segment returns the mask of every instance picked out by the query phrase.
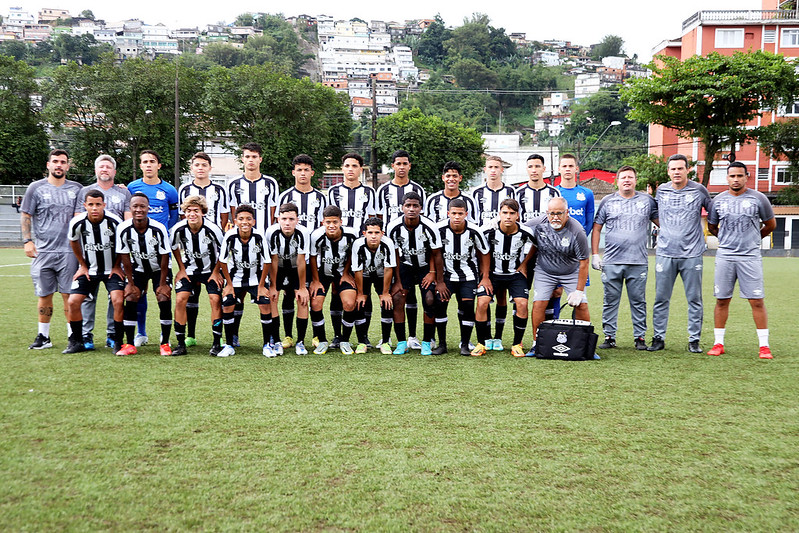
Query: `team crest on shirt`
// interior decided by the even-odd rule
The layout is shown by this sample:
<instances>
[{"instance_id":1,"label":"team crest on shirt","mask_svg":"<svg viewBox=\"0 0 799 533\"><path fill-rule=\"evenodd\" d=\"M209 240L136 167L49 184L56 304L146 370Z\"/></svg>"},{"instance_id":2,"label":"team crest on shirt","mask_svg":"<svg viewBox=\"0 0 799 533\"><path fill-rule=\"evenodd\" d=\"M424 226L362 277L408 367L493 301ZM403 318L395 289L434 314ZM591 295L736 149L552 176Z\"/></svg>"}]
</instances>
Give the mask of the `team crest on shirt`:
<instances>
[{"instance_id":1,"label":"team crest on shirt","mask_svg":"<svg viewBox=\"0 0 799 533\"><path fill-rule=\"evenodd\" d=\"M110 228L108 228L104 230L103 233L105 236L111 236L115 234L114 230Z\"/></svg>"},{"instance_id":2,"label":"team crest on shirt","mask_svg":"<svg viewBox=\"0 0 799 533\"><path fill-rule=\"evenodd\" d=\"M51 193L46 192L42 194L43 199L48 201L52 199L52 197Z\"/></svg>"},{"instance_id":3,"label":"team crest on shirt","mask_svg":"<svg viewBox=\"0 0 799 533\"><path fill-rule=\"evenodd\" d=\"M570 239L567 237L563 237L561 240L561 246L566 247L568 247L570 243Z\"/></svg>"},{"instance_id":4,"label":"team crest on shirt","mask_svg":"<svg viewBox=\"0 0 799 533\"><path fill-rule=\"evenodd\" d=\"M688 193L690 194L686 194L685 199L686 203L692 203L697 200L697 195L693 193Z\"/></svg>"},{"instance_id":5,"label":"team crest on shirt","mask_svg":"<svg viewBox=\"0 0 799 533\"><path fill-rule=\"evenodd\" d=\"M743 200L741 203L741 204L744 209L748 209L752 205L750 201L748 200Z\"/></svg>"},{"instance_id":6,"label":"team crest on shirt","mask_svg":"<svg viewBox=\"0 0 799 533\"><path fill-rule=\"evenodd\" d=\"M258 244L254 244L252 248L254 254L258 254L261 252L261 248Z\"/></svg>"},{"instance_id":7,"label":"team crest on shirt","mask_svg":"<svg viewBox=\"0 0 799 533\"><path fill-rule=\"evenodd\" d=\"M208 236L207 235L203 237L201 241L203 245L208 245L212 243L212 239Z\"/></svg>"},{"instance_id":8,"label":"team crest on shirt","mask_svg":"<svg viewBox=\"0 0 799 533\"><path fill-rule=\"evenodd\" d=\"M646 207L646 203L643 201L637 201L635 205L637 209L641 210L642 212Z\"/></svg>"},{"instance_id":9,"label":"team crest on shirt","mask_svg":"<svg viewBox=\"0 0 799 533\"><path fill-rule=\"evenodd\" d=\"M148 245L154 247L158 245L158 239L154 237L147 241ZM129 242L131 246L134 244L134 241L131 239Z\"/></svg>"},{"instance_id":10,"label":"team crest on shirt","mask_svg":"<svg viewBox=\"0 0 799 533\"><path fill-rule=\"evenodd\" d=\"M76 197L76 193L73 191L68 191L68 197L71 199L75 199Z\"/></svg>"},{"instance_id":11,"label":"team crest on shirt","mask_svg":"<svg viewBox=\"0 0 799 533\"><path fill-rule=\"evenodd\" d=\"M156 192L156 198L159 200L165 200L166 198L166 193L160 190Z\"/></svg>"},{"instance_id":12,"label":"team crest on shirt","mask_svg":"<svg viewBox=\"0 0 799 533\"><path fill-rule=\"evenodd\" d=\"M576 199L579 201L585 201L586 199L585 193L579 192L576 195Z\"/></svg>"},{"instance_id":13,"label":"team crest on shirt","mask_svg":"<svg viewBox=\"0 0 799 533\"><path fill-rule=\"evenodd\" d=\"M450 242L450 240L445 237L442 237L441 240L443 246L445 246L449 244Z\"/></svg>"}]
</instances>

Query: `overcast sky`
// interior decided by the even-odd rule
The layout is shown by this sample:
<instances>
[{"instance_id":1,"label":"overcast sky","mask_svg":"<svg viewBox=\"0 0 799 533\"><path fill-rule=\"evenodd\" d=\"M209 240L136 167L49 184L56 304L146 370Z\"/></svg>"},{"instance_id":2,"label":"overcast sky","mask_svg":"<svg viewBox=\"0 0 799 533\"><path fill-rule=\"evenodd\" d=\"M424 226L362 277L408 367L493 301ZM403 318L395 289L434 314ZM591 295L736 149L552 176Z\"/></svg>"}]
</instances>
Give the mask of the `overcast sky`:
<instances>
[{"instance_id":1,"label":"overcast sky","mask_svg":"<svg viewBox=\"0 0 799 533\"><path fill-rule=\"evenodd\" d=\"M303 0L291 3L244 0L215 1L201 0L196 2L141 0L134 2L109 2L105 0L48 0L46 5L28 1L0 2L0 14L7 16L9 6L21 6L35 13L43 7L68 9L74 15L91 8L96 17L110 21L137 18L149 24L163 23L169 26L202 26L208 23L232 22L238 14L249 11L279 13L289 16L301 14L316 15L324 14L343 19L356 17L366 20L396 20L431 18L439 12L448 26L460 26L464 18L476 12L487 13L495 27L504 27L507 33L524 32L530 40L559 39L585 45L597 43L607 34L619 35L626 41L625 52L631 56L637 53L640 59L649 60L653 47L662 41L681 36L681 22L699 10L762 9L759 0L672 0L664 4L627 0L607 1L593 0L505 2L492 2L465 0L440 2L432 9L433 2L420 0L357 2L336 2L316 0Z\"/></svg>"}]
</instances>

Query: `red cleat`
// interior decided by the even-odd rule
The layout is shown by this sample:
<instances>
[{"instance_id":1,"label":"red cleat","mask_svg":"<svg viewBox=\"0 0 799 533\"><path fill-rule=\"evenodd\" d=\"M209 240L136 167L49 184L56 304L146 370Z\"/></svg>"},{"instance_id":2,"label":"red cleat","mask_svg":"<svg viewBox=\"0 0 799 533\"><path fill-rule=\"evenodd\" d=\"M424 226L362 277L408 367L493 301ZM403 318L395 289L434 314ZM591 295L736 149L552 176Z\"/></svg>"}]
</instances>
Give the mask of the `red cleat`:
<instances>
[{"instance_id":1,"label":"red cleat","mask_svg":"<svg viewBox=\"0 0 799 533\"><path fill-rule=\"evenodd\" d=\"M116 356L124 356L137 354L137 349L134 345L128 344L123 344L120 350L116 352Z\"/></svg>"},{"instance_id":2,"label":"red cleat","mask_svg":"<svg viewBox=\"0 0 799 533\"><path fill-rule=\"evenodd\" d=\"M170 356L172 355L172 351L171 346L167 343L160 345L160 355L165 356Z\"/></svg>"},{"instance_id":3,"label":"red cleat","mask_svg":"<svg viewBox=\"0 0 799 533\"><path fill-rule=\"evenodd\" d=\"M762 359L773 359L773 356L768 346L762 346L759 350L759 358Z\"/></svg>"},{"instance_id":4,"label":"red cleat","mask_svg":"<svg viewBox=\"0 0 799 533\"><path fill-rule=\"evenodd\" d=\"M707 353L712 356L719 356L725 353L724 345L722 344L715 344Z\"/></svg>"}]
</instances>

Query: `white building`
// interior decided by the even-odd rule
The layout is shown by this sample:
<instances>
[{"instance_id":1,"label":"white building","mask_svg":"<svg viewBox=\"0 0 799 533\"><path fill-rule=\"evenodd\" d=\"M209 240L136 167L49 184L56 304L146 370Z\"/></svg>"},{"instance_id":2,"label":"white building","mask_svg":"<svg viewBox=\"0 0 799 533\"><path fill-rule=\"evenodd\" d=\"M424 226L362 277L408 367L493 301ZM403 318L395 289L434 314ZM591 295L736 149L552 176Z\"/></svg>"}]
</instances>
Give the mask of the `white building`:
<instances>
[{"instance_id":1,"label":"white building","mask_svg":"<svg viewBox=\"0 0 799 533\"><path fill-rule=\"evenodd\" d=\"M4 26L20 26L36 24L38 22L35 16L22 7L9 7L9 11L4 20Z\"/></svg>"},{"instance_id":2,"label":"white building","mask_svg":"<svg viewBox=\"0 0 799 533\"><path fill-rule=\"evenodd\" d=\"M599 92L601 85L601 76L597 73L584 73L576 76L575 81L575 99L585 98L593 95Z\"/></svg>"},{"instance_id":3,"label":"white building","mask_svg":"<svg viewBox=\"0 0 799 533\"><path fill-rule=\"evenodd\" d=\"M545 158L547 170L544 176L549 177L553 168L557 170L559 163L559 152L557 146L550 147L540 146L520 146L521 134L483 134L484 146L484 154L500 156L505 163L505 170L503 176L503 183L510 185L517 185L528 181L526 166L527 157L533 154L539 154ZM485 180L485 174L481 171L471 185L475 187L480 186Z\"/></svg>"}]
</instances>

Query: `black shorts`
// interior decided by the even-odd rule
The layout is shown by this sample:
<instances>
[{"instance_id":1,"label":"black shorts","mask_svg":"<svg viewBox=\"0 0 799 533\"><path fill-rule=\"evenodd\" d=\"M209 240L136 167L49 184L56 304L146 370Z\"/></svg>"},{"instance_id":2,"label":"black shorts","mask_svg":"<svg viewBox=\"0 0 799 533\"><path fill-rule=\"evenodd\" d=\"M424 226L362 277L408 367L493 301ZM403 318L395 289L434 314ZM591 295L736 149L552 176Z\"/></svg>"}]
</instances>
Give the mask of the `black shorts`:
<instances>
[{"instance_id":1,"label":"black shorts","mask_svg":"<svg viewBox=\"0 0 799 533\"><path fill-rule=\"evenodd\" d=\"M411 291L415 286L419 286L422 292L434 290L434 283L430 285L428 289L421 288L421 283L423 279L429 272L429 268L426 266L418 269L404 264L399 265L399 276L403 289Z\"/></svg>"},{"instance_id":2,"label":"black shorts","mask_svg":"<svg viewBox=\"0 0 799 533\"><path fill-rule=\"evenodd\" d=\"M251 301L259 305L269 305L271 300L267 297L258 297L258 286L246 286L244 287L234 287L234 294L223 298L222 305L226 307L232 306L238 303L244 303L244 296L249 294Z\"/></svg>"},{"instance_id":3,"label":"black shorts","mask_svg":"<svg viewBox=\"0 0 799 533\"><path fill-rule=\"evenodd\" d=\"M356 290L356 287L346 282L342 282L340 277L332 278L334 277L322 276L320 274L320 281L322 284L322 288L314 295L312 297L320 295L325 296L329 291L332 285L333 292L339 294L343 291L350 290Z\"/></svg>"},{"instance_id":4,"label":"black shorts","mask_svg":"<svg viewBox=\"0 0 799 533\"><path fill-rule=\"evenodd\" d=\"M200 288L204 285L209 296L212 295L221 295L221 288L213 281L208 280L210 274L192 274L187 277L182 279L176 283L175 291L176 293L185 292L193 292L196 290L195 294L199 295Z\"/></svg>"},{"instance_id":5,"label":"black shorts","mask_svg":"<svg viewBox=\"0 0 799 533\"><path fill-rule=\"evenodd\" d=\"M379 296L383 293L384 283L383 277L364 277L363 282L363 290L368 299L372 292L372 291Z\"/></svg>"},{"instance_id":6,"label":"black shorts","mask_svg":"<svg viewBox=\"0 0 799 533\"><path fill-rule=\"evenodd\" d=\"M155 271L150 274L134 271L133 276L133 282L136 287L141 290L143 295L147 290L149 282L151 282L154 290L160 285L161 271ZM172 289L172 272L167 270L166 281L167 285Z\"/></svg>"},{"instance_id":7,"label":"black shorts","mask_svg":"<svg viewBox=\"0 0 799 533\"><path fill-rule=\"evenodd\" d=\"M72 282L71 293L80 294L85 296L91 294L96 294L100 283L103 282L109 294L115 290L123 291L125 287L125 281L115 273L110 275L91 275L89 280L85 275L81 276Z\"/></svg>"},{"instance_id":8,"label":"black shorts","mask_svg":"<svg viewBox=\"0 0 799 533\"><path fill-rule=\"evenodd\" d=\"M459 301L464 299L469 300L473 300L477 291L478 283L476 280L464 281L452 281L448 279L445 279L445 283L451 295L456 297Z\"/></svg>"},{"instance_id":9,"label":"black shorts","mask_svg":"<svg viewBox=\"0 0 799 533\"><path fill-rule=\"evenodd\" d=\"M491 274L489 277L495 293L507 290L511 299L520 298L529 299L529 289L527 279L521 272L516 272L510 275L499 275ZM480 292L477 296L486 296L485 292L481 287Z\"/></svg>"}]
</instances>

